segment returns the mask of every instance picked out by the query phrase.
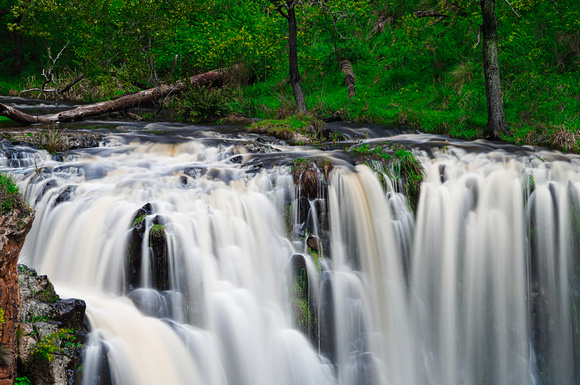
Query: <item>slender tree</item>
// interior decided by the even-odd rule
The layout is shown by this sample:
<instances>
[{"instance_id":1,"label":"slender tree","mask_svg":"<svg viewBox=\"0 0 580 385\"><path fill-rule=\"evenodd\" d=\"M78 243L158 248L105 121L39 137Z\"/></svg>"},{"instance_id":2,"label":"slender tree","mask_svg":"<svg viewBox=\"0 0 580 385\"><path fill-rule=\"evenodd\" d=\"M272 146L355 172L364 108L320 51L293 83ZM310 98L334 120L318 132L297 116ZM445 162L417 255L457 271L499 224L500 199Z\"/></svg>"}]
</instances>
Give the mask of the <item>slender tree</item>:
<instances>
[{"instance_id":1,"label":"slender tree","mask_svg":"<svg viewBox=\"0 0 580 385\"><path fill-rule=\"evenodd\" d=\"M495 9L495 0L480 0L480 4L482 11L483 22L481 29L482 34L483 58L483 65L485 78L488 120L486 130L489 137L495 138L499 138L501 133L508 133L508 124L505 118L500 78L500 72L498 56L498 44L497 19Z\"/></svg>"},{"instance_id":2,"label":"slender tree","mask_svg":"<svg viewBox=\"0 0 580 385\"><path fill-rule=\"evenodd\" d=\"M304 95L301 84L301 81L298 64L297 33L297 24L295 11L295 7L298 2L297 0L287 0L283 2L276 1L277 7L277 11L288 21L289 35L288 39L289 57L289 72L291 85L296 105L297 111L304 114L307 110Z\"/></svg>"}]
</instances>

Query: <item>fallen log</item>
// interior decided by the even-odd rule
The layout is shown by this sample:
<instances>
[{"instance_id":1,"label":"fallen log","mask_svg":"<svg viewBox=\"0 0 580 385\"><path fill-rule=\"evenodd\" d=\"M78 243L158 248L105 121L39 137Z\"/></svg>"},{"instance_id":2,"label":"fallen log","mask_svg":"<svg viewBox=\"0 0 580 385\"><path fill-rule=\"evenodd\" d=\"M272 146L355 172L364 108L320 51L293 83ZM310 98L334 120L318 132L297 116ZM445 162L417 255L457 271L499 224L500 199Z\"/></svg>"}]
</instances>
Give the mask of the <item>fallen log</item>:
<instances>
[{"instance_id":1,"label":"fallen log","mask_svg":"<svg viewBox=\"0 0 580 385\"><path fill-rule=\"evenodd\" d=\"M339 65L342 72L345 76L344 80L347 86L348 94L348 98L352 98L356 96L355 78L351 63L347 60L342 60Z\"/></svg>"},{"instance_id":2,"label":"fallen log","mask_svg":"<svg viewBox=\"0 0 580 385\"><path fill-rule=\"evenodd\" d=\"M182 92L192 85L207 85L224 80L229 70L214 70L188 78L189 79L169 85L163 85L153 88L145 90L113 100L81 106L71 110L64 111L50 115L38 116L30 115L10 106L0 103L0 116L4 116L14 121L24 125L41 124L51 124L78 121L86 118L124 110L144 104L157 99Z\"/></svg>"}]
</instances>

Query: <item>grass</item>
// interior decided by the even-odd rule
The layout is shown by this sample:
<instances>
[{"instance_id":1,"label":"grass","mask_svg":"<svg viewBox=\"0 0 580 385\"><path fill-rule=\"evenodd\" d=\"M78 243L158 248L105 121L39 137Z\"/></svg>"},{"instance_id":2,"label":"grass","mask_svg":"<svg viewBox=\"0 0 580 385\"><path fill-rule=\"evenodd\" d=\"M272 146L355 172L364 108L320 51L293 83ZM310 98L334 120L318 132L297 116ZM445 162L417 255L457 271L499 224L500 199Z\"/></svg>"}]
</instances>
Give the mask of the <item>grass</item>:
<instances>
[{"instance_id":1,"label":"grass","mask_svg":"<svg viewBox=\"0 0 580 385\"><path fill-rule=\"evenodd\" d=\"M29 209L19 192L18 186L14 182L10 176L4 174L0 174L0 203L1 201L0 213L3 215L10 215L13 211L18 209L23 213L29 212Z\"/></svg>"}]
</instances>

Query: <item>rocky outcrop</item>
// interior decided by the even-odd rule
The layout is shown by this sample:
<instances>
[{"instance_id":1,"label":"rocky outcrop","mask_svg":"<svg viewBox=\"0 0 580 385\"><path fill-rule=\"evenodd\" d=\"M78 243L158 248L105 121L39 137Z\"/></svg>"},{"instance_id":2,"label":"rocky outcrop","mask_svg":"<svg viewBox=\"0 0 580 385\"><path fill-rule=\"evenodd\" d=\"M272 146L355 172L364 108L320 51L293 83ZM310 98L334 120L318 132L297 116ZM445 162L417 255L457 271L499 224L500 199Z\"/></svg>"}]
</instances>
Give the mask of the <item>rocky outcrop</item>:
<instances>
[{"instance_id":1,"label":"rocky outcrop","mask_svg":"<svg viewBox=\"0 0 580 385\"><path fill-rule=\"evenodd\" d=\"M142 269L146 268L149 273L150 287L155 289L161 291L169 289L169 268L167 254L166 234L163 225L163 218L159 215L155 215L150 221L146 220L146 216L152 216L154 212L154 207L148 203L141 208L136 213L133 220L133 227L129 236L129 245L127 249L125 271L126 275L127 291L130 292L138 288L149 286L142 281ZM143 256L143 244L148 231L148 255ZM143 261L144 256L147 260ZM145 267L142 265L146 263Z\"/></svg>"},{"instance_id":2,"label":"rocky outcrop","mask_svg":"<svg viewBox=\"0 0 580 385\"><path fill-rule=\"evenodd\" d=\"M24 205L0 217L0 335L0 385L12 384L15 378L16 366L16 355L17 341L16 337L20 308L20 303L18 291L17 261L26 236L32 224L34 217L33 213Z\"/></svg>"},{"instance_id":3,"label":"rocky outcrop","mask_svg":"<svg viewBox=\"0 0 580 385\"><path fill-rule=\"evenodd\" d=\"M17 355L18 375L27 377L32 384L43 385L62 385L79 384L82 376L82 352L87 339L88 327L85 321L85 313L86 305L84 301L77 299L60 299L47 277L38 274L32 269L19 265L18 270L18 281L20 288L20 297L22 304L18 328L18 346Z\"/></svg>"}]
</instances>

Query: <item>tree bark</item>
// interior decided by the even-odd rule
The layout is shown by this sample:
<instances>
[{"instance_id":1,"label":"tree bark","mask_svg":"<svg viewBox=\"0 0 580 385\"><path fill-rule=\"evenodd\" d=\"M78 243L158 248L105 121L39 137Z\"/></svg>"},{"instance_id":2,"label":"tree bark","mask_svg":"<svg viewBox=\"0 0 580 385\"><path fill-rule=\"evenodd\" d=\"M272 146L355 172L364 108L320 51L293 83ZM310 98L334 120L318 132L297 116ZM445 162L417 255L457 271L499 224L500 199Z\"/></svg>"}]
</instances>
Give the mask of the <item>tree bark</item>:
<instances>
[{"instance_id":1,"label":"tree bark","mask_svg":"<svg viewBox=\"0 0 580 385\"><path fill-rule=\"evenodd\" d=\"M12 66L14 76L19 76L22 71L23 56L22 49L22 42L23 38L21 34L17 31L12 31L13 37L14 46L13 51L13 62ZM18 16L15 22L18 26L22 20L22 16Z\"/></svg>"},{"instance_id":2,"label":"tree bark","mask_svg":"<svg viewBox=\"0 0 580 385\"><path fill-rule=\"evenodd\" d=\"M38 124L48 124L61 123L81 120L85 118L128 109L151 101L159 98L178 93L183 91L192 85L205 85L224 80L227 70L216 70L194 76L186 80L170 85L163 85L116 99L78 107L74 109L44 116L35 116L24 113L12 107L0 103L0 116L5 116L17 122L25 125Z\"/></svg>"},{"instance_id":3,"label":"tree bark","mask_svg":"<svg viewBox=\"0 0 580 385\"><path fill-rule=\"evenodd\" d=\"M497 19L495 11L495 0L480 0L480 5L482 10L483 22L481 29L483 38L482 43L483 65L485 78L487 107L488 120L486 128L486 132L488 136L496 139L500 139L500 133L508 133L508 125L505 118L501 85L497 43L498 39L497 24Z\"/></svg>"},{"instance_id":4,"label":"tree bark","mask_svg":"<svg viewBox=\"0 0 580 385\"><path fill-rule=\"evenodd\" d=\"M348 98L352 98L356 96L355 79L354 74L351 63L347 60L342 60L339 65L342 72L345 76L344 80L347 86L348 94Z\"/></svg>"},{"instance_id":5,"label":"tree bark","mask_svg":"<svg viewBox=\"0 0 580 385\"><path fill-rule=\"evenodd\" d=\"M295 11L295 1L287 0L287 16L289 28L289 36L288 40L289 52L289 70L290 80L296 104L297 111L300 113L304 113L307 111L304 94L301 85L301 81L298 64L297 43L297 25Z\"/></svg>"}]
</instances>

